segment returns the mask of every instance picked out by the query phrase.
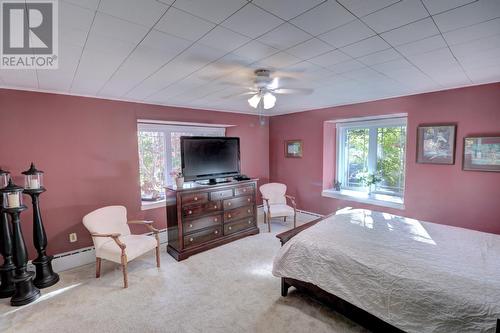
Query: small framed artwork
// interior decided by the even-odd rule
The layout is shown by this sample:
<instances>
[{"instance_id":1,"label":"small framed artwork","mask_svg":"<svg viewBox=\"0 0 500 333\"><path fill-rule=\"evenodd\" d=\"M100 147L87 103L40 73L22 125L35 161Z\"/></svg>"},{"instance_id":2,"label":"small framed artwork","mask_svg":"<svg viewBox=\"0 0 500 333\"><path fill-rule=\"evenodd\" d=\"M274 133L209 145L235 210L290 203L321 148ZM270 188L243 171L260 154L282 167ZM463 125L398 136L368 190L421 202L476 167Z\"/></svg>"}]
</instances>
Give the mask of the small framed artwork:
<instances>
[{"instance_id":1,"label":"small framed artwork","mask_svg":"<svg viewBox=\"0 0 500 333\"><path fill-rule=\"evenodd\" d=\"M290 158L302 158L303 156L303 144L302 140L289 140L285 141L285 157Z\"/></svg>"},{"instance_id":2,"label":"small framed artwork","mask_svg":"<svg viewBox=\"0 0 500 333\"><path fill-rule=\"evenodd\" d=\"M454 164L455 158L456 125L452 124L448 124L444 125L429 125L419 126L417 132L417 163L438 164L447 164L451 165Z\"/></svg>"},{"instance_id":3,"label":"small framed artwork","mask_svg":"<svg viewBox=\"0 0 500 333\"><path fill-rule=\"evenodd\" d=\"M480 171L485 171L500 172L500 136L496 136L494 137L468 137L464 138L463 166L463 170Z\"/></svg>"}]
</instances>

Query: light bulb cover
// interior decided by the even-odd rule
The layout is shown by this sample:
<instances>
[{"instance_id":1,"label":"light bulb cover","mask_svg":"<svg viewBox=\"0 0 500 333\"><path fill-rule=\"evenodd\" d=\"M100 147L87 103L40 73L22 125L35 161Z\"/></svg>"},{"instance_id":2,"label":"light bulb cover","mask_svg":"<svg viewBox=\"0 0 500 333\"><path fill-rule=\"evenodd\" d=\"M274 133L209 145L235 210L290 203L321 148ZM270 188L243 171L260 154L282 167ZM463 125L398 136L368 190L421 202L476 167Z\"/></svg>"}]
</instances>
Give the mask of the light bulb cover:
<instances>
[{"instance_id":1,"label":"light bulb cover","mask_svg":"<svg viewBox=\"0 0 500 333\"><path fill-rule=\"evenodd\" d=\"M261 96L257 94L255 95L254 95L250 98L248 100L249 105L254 108L257 108L261 99Z\"/></svg>"},{"instance_id":2,"label":"light bulb cover","mask_svg":"<svg viewBox=\"0 0 500 333\"><path fill-rule=\"evenodd\" d=\"M270 109L274 107L276 102L276 97L272 94L270 93L266 93L263 97L264 110L265 109Z\"/></svg>"}]
</instances>

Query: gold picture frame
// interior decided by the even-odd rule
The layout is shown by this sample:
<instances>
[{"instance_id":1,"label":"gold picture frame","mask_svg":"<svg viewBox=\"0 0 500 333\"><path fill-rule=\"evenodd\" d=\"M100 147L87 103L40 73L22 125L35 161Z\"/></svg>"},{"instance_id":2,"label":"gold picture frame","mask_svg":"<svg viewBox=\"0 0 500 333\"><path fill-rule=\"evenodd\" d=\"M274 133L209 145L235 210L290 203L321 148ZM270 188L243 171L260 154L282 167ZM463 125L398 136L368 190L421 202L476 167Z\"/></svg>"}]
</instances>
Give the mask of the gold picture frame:
<instances>
[{"instance_id":1,"label":"gold picture frame","mask_svg":"<svg viewBox=\"0 0 500 333\"><path fill-rule=\"evenodd\" d=\"M288 158L302 158L303 156L303 141L301 140L286 140L285 143L285 157Z\"/></svg>"}]
</instances>

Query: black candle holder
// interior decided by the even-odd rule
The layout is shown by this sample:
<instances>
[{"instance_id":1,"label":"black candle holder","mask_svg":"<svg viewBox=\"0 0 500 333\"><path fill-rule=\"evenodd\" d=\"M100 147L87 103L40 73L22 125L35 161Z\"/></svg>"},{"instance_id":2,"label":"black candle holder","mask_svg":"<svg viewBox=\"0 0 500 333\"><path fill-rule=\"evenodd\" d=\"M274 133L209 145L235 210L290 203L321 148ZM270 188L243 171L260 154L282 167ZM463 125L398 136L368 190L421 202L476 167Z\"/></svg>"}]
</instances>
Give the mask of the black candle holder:
<instances>
[{"instance_id":1,"label":"black candle holder","mask_svg":"<svg viewBox=\"0 0 500 333\"><path fill-rule=\"evenodd\" d=\"M0 253L3 258L3 263L0 267L0 276L1 280L0 289L0 298L7 298L12 297L15 291L15 287L13 281L15 266L13 262L12 249L12 235L8 220L8 216L5 212L0 212ZM10 172L0 169L0 178L1 180L0 187L3 188L7 185ZM3 207L3 196L0 196L0 207Z\"/></svg>"},{"instance_id":2,"label":"black candle holder","mask_svg":"<svg viewBox=\"0 0 500 333\"><path fill-rule=\"evenodd\" d=\"M9 179L9 185L1 190L4 197L2 211L10 215L13 232L13 247L14 263L16 267L14 273L13 281L15 285L15 292L11 299L11 306L21 306L31 303L40 297L40 291L33 283L34 272L27 271L27 264L28 256L26 247L20 223L20 213L28 208L22 204L22 194L23 188L15 185Z\"/></svg>"},{"instance_id":3,"label":"black candle holder","mask_svg":"<svg viewBox=\"0 0 500 333\"><path fill-rule=\"evenodd\" d=\"M36 169L33 163L32 163L29 170L22 173L26 176L25 188L23 192L31 197L33 208L33 242L38 254L37 258L32 261L36 269L36 276L34 280L35 286L41 289L49 287L55 284L59 281L59 275L53 271L52 264L53 256L49 256L46 254L47 238L40 212L39 201L39 195L47 190L42 185L42 177L43 171Z\"/></svg>"}]
</instances>

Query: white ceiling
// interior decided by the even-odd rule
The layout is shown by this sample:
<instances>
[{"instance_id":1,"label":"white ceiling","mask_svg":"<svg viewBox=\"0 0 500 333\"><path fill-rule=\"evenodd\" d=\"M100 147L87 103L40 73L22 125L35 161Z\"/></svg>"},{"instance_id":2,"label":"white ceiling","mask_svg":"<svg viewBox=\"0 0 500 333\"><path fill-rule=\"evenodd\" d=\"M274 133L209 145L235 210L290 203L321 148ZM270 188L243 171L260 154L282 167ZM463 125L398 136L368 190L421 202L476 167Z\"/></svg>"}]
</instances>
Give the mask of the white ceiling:
<instances>
[{"instance_id":1,"label":"white ceiling","mask_svg":"<svg viewBox=\"0 0 500 333\"><path fill-rule=\"evenodd\" d=\"M1 87L46 91L148 103L227 111L256 113L243 98L225 99L226 96L245 91L242 87L251 85L250 76L253 69L262 67L291 72L298 78L287 83L287 87L314 88L314 94L306 96L279 96L276 107L266 114L279 114L471 85L500 81L500 0L277 0L60 0L59 5L59 70L0 70Z\"/></svg>"}]
</instances>

